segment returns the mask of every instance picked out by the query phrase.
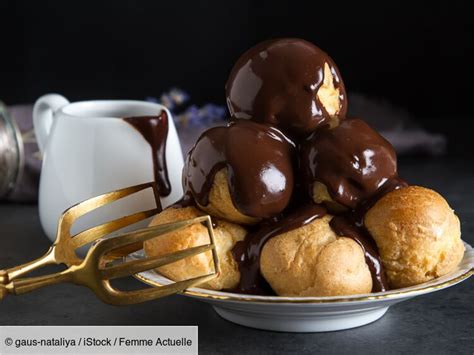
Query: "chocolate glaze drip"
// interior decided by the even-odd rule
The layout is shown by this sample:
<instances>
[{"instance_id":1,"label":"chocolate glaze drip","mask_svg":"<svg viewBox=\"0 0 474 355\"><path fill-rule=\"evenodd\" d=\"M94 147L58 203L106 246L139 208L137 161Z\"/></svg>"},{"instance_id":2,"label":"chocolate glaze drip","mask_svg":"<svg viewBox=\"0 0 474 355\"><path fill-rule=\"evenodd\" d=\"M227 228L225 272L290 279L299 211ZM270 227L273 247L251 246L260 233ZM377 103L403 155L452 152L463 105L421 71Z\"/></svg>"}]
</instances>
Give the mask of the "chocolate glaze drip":
<instances>
[{"instance_id":1,"label":"chocolate glaze drip","mask_svg":"<svg viewBox=\"0 0 474 355\"><path fill-rule=\"evenodd\" d=\"M331 220L330 225L337 235L351 238L357 242L363 250L367 264L371 272L373 284L372 292L382 292L389 289L384 270L375 242L365 227L363 219L367 211L381 198L386 194L392 191L409 185L400 178L396 177L389 180L370 198L361 202L356 209L347 212L340 216L336 216Z\"/></svg>"},{"instance_id":2,"label":"chocolate glaze drip","mask_svg":"<svg viewBox=\"0 0 474 355\"><path fill-rule=\"evenodd\" d=\"M124 120L135 128L145 139L149 144L151 148L153 166L154 178L158 188L158 194L161 196L168 196L171 192L171 185L169 180L166 162L166 145L169 127L168 116L165 110L162 110L158 116L141 116L124 118ZM161 210L161 204L159 199L157 199L159 206L158 206Z\"/></svg>"},{"instance_id":3,"label":"chocolate glaze drip","mask_svg":"<svg viewBox=\"0 0 474 355\"><path fill-rule=\"evenodd\" d=\"M311 196L314 181L319 181L326 186L331 197L340 204L354 210L362 202L370 199L390 180L398 180L396 154L391 144L364 122L359 119L346 119L335 129L321 129L315 132L303 145L301 152L301 161L303 174Z\"/></svg>"},{"instance_id":4,"label":"chocolate glaze drip","mask_svg":"<svg viewBox=\"0 0 474 355\"><path fill-rule=\"evenodd\" d=\"M245 120L237 120L224 127L218 127L212 128L203 133L187 156L183 176L184 190L191 195L199 205L204 206L208 205L209 193L216 173L223 168L227 168L228 185L233 203L240 212L249 216L265 218L269 218L281 212L289 203L293 190L293 165L295 150L294 143L290 140L279 130L268 125Z\"/></svg>"},{"instance_id":5,"label":"chocolate glaze drip","mask_svg":"<svg viewBox=\"0 0 474 355\"><path fill-rule=\"evenodd\" d=\"M340 216L336 216L331 220L330 225L337 235L352 238L360 245L364 252L366 262L371 272L373 284L372 292L382 292L389 289L384 270L375 242L365 227L363 219L367 211L381 198L386 194L392 191L409 185L404 181L397 177L389 179L371 198L361 202L357 208L349 211Z\"/></svg>"},{"instance_id":6,"label":"chocolate glaze drip","mask_svg":"<svg viewBox=\"0 0 474 355\"><path fill-rule=\"evenodd\" d=\"M294 212L284 217L276 218L262 222L255 230L250 232L243 241L237 242L232 251L234 257L238 264L241 275L239 285L232 291L241 293L252 294L269 294L273 293L270 287L261 274L260 269L260 255L266 242L277 235L285 233L303 226L310 223L316 219L323 217L326 213L326 208L316 205L308 205L294 211Z\"/></svg>"},{"instance_id":7,"label":"chocolate glaze drip","mask_svg":"<svg viewBox=\"0 0 474 355\"><path fill-rule=\"evenodd\" d=\"M366 263L368 266L372 276L372 292L382 292L387 290L388 286L385 275L376 244L370 235L364 227L357 226L351 218L347 216L335 216L330 222L331 227L337 235L351 238L359 244L364 252Z\"/></svg>"},{"instance_id":8,"label":"chocolate glaze drip","mask_svg":"<svg viewBox=\"0 0 474 355\"><path fill-rule=\"evenodd\" d=\"M339 109L336 115L344 119L347 109L347 103L345 89L336 65L328 55L310 42L294 38L286 38L267 41L258 44L246 52L238 59L231 72L226 85L227 103L232 116L239 119L252 119L256 121L277 125L283 129L299 133L308 133L330 120L330 116L317 97L317 93L324 80L324 66L326 62L331 71L335 88L339 90Z\"/></svg>"}]
</instances>

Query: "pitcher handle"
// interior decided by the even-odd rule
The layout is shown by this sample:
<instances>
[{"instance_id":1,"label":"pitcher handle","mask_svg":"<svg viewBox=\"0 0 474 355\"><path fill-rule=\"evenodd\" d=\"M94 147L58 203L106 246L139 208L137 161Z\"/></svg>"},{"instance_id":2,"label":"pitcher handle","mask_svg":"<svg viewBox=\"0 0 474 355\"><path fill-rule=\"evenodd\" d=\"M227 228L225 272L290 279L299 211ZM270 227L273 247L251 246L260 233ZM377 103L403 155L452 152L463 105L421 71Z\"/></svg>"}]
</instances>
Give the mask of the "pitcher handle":
<instances>
[{"instance_id":1,"label":"pitcher handle","mask_svg":"<svg viewBox=\"0 0 474 355\"><path fill-rule=\"evenodd\" d=\"M33 119L34 129L39 149L42 154L44 152L53 122L55 111L69 103L69 101L64 97L58 94L48 94L39 98L35 103L33 110Z\"/></svg>"}]
</instances>

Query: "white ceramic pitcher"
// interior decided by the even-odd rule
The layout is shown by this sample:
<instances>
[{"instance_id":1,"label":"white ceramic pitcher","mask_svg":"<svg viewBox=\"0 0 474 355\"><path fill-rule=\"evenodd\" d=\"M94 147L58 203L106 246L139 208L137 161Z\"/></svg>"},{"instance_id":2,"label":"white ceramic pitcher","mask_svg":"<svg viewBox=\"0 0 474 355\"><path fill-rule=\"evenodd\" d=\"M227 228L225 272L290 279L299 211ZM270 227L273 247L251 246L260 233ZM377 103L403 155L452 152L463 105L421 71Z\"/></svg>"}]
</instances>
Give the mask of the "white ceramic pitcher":
<instances>
[{"instance_id":1,"label":"white ceramic pitcher","mask_svg":"<svg viewBox=\"0 0 474 355\"><path fill-rule=\"evenodd\" d=\"M157 116L163 109L168 113L169 125L165 154L169 179L171 186L171 193L160 200L164 208L180 198L182 194L181 178L183 163L181 148L171 114L164 106L151 102L115 100L87 101L71 103L61 95L49 94L38 99L34 106L33 117L35 131L39 147L43 155L43 162L40 182L39 201L40 218L44 231L51 240L55 240L58 220L63 211L76 203L103 193L133 185L153 181L154 177L151 147L138 130L122 119L127 117L146 116ZM145 191L88 214L77 222L72 231L79 231L118 217L155 207L152 191Z\"/></svg>"}]
</instances>

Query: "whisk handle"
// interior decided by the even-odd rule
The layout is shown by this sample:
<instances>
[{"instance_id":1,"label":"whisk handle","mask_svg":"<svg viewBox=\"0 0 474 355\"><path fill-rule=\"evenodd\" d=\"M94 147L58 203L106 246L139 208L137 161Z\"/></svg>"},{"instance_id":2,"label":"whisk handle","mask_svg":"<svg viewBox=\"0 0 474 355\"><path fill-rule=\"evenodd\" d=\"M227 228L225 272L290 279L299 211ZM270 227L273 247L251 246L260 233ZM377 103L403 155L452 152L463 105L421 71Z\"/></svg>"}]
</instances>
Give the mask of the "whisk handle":
<instances>
[{"instance_id":1,"label":"whisk handle","mask_svg":"<svg viewBox=\"0 0 474 355\"><path fill-rule=\"evenodd\" d=\"M72 276L68 269L65 271L56 273L48 275L28 278L19 279L12 281L6 285L0 285L0 299L5 298L8 293L18 295L30 292L46 286L52 285L60 283L72 281Z\"/></svg>"},{"instance_id":2,"label":"whisk handle","mask_svg":"<svg viewBox=\"0 0 474 355\"><path fill-rule=\"evenodd\" d=\"M5 285L17 278L26 274L32 271L40 268L46 265L52 264L56 263L54 256L54 251L52 246L46 253L46 254L39 258L21 265L4 270L0 270L0 284Z\"/></svg>"}]
</instances>

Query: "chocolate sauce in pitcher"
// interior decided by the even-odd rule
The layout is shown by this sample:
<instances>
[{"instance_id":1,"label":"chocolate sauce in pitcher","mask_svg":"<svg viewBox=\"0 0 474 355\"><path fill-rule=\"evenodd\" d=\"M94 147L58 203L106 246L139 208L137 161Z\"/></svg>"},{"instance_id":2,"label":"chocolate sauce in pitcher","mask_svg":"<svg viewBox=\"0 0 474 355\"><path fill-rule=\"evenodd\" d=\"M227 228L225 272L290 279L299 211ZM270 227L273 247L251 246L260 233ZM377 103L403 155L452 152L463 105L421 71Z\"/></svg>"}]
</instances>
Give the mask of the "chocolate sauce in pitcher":
<instances>
[{"instance_id":1,"label":"chocolate sauce in pitcher","mask_svg":"<svg viewBox=\"0 0 474 355\"><path fill-rule=\"evenodd\" d=\"M169 118L166 111L162 110L160 114L156 116L143 116L129 117L122 119L125 121L136 129L150 145L152 156L154 179L158 189L159 196L168 196L171 192L171 185L169 180L166 162L166 145L169 128ZM160 199L156 198L159 209L162 210Z\"/></svg>"}]
</instances>

